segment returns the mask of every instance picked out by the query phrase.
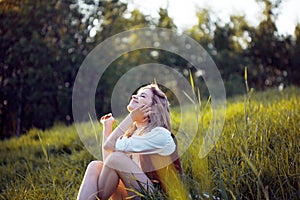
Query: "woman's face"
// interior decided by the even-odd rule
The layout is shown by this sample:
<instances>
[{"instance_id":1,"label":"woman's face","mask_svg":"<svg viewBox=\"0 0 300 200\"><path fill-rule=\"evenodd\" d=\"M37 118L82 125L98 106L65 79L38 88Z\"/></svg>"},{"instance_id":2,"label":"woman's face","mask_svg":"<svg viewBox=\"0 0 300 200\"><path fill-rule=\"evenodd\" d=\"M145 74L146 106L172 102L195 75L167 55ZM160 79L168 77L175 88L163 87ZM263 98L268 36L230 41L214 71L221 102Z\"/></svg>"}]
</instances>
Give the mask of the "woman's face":
<instances>
[{"instance_id":1,"label":"woman's face","mask_svg":"<svg viewBox=\"0 0 300 200\"><path fill-rule=\"evenodd\" d=\"M137 94L132 96L132 97L127 107L128 111L131 111L138 107L138 106L145 105L151 106L152 104L152 100L153 94L151 90L152 89L141 89L143 90L139 90Z\"/></svg>"}]
</instances>

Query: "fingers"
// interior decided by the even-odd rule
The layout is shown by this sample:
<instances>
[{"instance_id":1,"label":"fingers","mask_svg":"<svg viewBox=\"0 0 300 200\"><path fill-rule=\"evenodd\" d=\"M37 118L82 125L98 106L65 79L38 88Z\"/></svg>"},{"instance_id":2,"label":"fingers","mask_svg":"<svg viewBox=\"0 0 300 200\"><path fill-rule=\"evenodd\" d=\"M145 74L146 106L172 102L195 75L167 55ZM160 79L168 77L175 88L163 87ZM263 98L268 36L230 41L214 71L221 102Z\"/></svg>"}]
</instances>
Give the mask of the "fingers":
<instances>
[{"instance_id":1,"label":"fingers","mask_svg":"<svg viewBox=\"0 0 300 200\"><path fill-rule=\"evenodd\" d=\"M150 106L144 105L143 106L141 109L141 110L143 113L143 118L142 122L148 122L150 118L150 116L152 112L152 110Z\"/></svg>"},{"instance_id":2,"label":"fingers","mask_svg":"<svg viewBox=\"0 0 300 200\"><path fill-rule=\"evenodd\" d=\"M152 112L152 110L150 106L143 104L145 105L140 106L140 109L143 113L145 117L148 117Z\"/></svg>"},{"instance_id":3,"label":"fingers","mask_svg":"<svg viewBox=\"0 0 300 200\"><path fill-rule=\"evenodd\" d=\"M111 117L113 115L110 113L108 114L107 114L102 117L103 119L107 119Z\"/></svg>"},{"instance_id":4,"label":"fingers","mask_svg":"<svg viewBox=\"0 0 300 200\"><path fill-rule=\"evenodd\" d=\"M144 117L149 117L152 113L152 111L150 107L149 109L145 110L144 115L146 116Z\"/></svg>"},{"instance_id":5,"label":"fingers","mask_svg":"<svg viewBox=\"0 0 300 200\"><path fill-rule=\"evenodd\" d=\"M131 112L131 116L134 121L145 122L147 122L149 120L149 116L152 112L151 111L151 107L147 105L143 104L144 105L141 105L136 108Z\"/></svg>"},{"instance_id":6,"label":"fingers","mask_svg":"<svg viewBox=\"0 0 300 200\"><path fill-rule=\"evenodd\" d=\"M100 122L103 122L109 119L110 118L112 118L112 113L108 113L110 114L107 114L103 116L100 118Z\"/></svg>"},{"instance_id":7,"label":"fingers","mask_svg":"<svg viewBox=\"0 0 300 200\"><path fill-rule=\"evenodd\" d=\"M140 106L139 109L145 112L149 111L150 109L151 111L151 107L145 104L144 104Z\"/></svg>"}]
</instances>

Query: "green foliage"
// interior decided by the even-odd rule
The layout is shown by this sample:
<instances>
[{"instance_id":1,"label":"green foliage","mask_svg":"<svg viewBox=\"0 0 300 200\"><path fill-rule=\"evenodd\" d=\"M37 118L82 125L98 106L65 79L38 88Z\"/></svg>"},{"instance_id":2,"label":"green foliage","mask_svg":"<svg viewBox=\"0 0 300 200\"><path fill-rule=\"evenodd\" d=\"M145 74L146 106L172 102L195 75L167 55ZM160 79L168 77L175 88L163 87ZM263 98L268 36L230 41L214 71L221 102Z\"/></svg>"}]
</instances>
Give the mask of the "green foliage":
<instances>
[{"instance_id":1,"label":"green foliage","mask_svg":"<svg viewBox=\"0 0 300 200\"><path fill-rule=\"evenodd\" d=\"M184 171L183 183L185 189L190 195L192 199L244 199L297 199L299 194L300 163L299 148L300 139L299 135L300 131L299 123L300 119L300 88L290 87L282 91L275 89L260 93L253 92L247 96L247 101L244 101L244 97L236 97L229 100L226 113L226 120L222 136L218 141L214 149L203 160L198 157L201 136L209 125L211 114L208 104L203 105L202 115L199 119L202 127L191 145L181 158ZM27 134L17 138L1 141L0 146L0 170L1 174L0 191L0 199L75 199L87 164L94 159L87 151L80 140L74 126L55 125L52 129L43 131L36 129L31 129ZM151 196L144 191L140 194L146 199L165 199L165 195L157 192ZM172 122L175 126L181 117L177 110L172 109ZM93 131L101 132L101 127L96 126Z\"/></svg>"},{"instance_id":2,"label":"green foliage","mask_svg":"<svg viewBox=\"0 0 300 200\"><path fill-rule=\"evenodd\" d=\"M170 29L175 29L176 27L176 26L173 21L173 19L169 17L168 12L168 11L169 10L165 9L160 8L159 13L160 16L159 21L157 25L159 27Z\"/></svg>"},{"instance_id":3,"label":"green foliage","mask_svg":"<svg viewBox=\"0 0 300 200\"><path fill-rule=\"evenodd\" d=\"M2 94L0 103L1 115L0 128L1 136L18 135L33 126L43 129L53 125L54 121L59 121L70 122L71 118L71 85L76 74L76 71L80 65L88 48L82 41L87 38L86 30L86 24L81 23L81 15L77 12L77 8L73 1L65 1L63 2L54 0L48 1L31 0L29 1L6 1L0 1L1 25L1 40L0 45L1 53L0 62L1 70L0 81Z\"/></svg>"},{"instance_id":4,"label":"green foliage","mask_svg":"<svg viewBox=\"0 0 300 200\"><path fill-rule=\"evenodd\" d=\"M257 2L262 5L262 9L261 16L262 20L257 27L250 26L243 15L231 15L230 22L223 24L212 11L204 9L197 12L198 20L198 24L187 30L186 33L192 37L204 47L209 53L217 65L225 84L227 95L230 96L243 93L243 87L239 84L243 79L243 72L244 66L248 66L249 76L249 85L259 90L263 90L267 88L282 85L299 84L299 57L295 55L299 53L299 32L296 26L294 38L292 35L283 36L279 34L276 25L277 17L282 1L276 1L262 0Z\"/></svg>"}]
</instances>

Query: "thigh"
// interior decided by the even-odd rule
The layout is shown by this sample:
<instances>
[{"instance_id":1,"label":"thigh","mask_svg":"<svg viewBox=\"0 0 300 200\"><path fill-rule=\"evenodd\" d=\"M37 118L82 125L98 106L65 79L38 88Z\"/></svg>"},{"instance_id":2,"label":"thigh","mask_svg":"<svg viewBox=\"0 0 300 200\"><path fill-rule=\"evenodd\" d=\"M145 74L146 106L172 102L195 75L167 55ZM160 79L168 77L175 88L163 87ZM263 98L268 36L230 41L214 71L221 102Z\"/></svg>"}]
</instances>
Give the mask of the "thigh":
<instances>
[{"instance_id":1,"label":"thigh","mask_svg":"<svg viewBox=\"0 0 300 200\"><path fill-rule=\"evenodd\" d=\"M138 165L130 158L125 154L121 152L112 152L105 162L105 166L106 166L115 170L120 178L124 184L126 188L139 189L142 185L145 189L152 188L152 183L150 180Z\"/></svg>"}]
</instances>

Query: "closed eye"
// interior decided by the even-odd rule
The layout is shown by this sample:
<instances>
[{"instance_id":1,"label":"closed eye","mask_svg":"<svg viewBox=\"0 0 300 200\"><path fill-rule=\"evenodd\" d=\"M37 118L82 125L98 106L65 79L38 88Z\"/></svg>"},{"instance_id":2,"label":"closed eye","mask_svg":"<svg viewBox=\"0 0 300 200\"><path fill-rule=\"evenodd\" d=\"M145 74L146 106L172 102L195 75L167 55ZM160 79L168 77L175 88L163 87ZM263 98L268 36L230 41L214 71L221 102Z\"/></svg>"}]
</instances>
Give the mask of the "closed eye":
<instances>
[{"instance_id":1,"label":"closed eye","mask_svg":"<svg viewBox=\"0 0 300 200\"><path fill-rule=\"evenodd\" d=\"M146 98L147 96L147 94L145 93L141 93L141 95L139 95L143 98Z\"/></svg>"}]
</instances>

